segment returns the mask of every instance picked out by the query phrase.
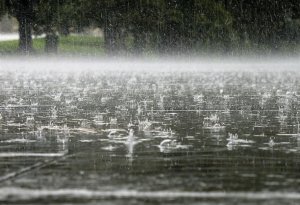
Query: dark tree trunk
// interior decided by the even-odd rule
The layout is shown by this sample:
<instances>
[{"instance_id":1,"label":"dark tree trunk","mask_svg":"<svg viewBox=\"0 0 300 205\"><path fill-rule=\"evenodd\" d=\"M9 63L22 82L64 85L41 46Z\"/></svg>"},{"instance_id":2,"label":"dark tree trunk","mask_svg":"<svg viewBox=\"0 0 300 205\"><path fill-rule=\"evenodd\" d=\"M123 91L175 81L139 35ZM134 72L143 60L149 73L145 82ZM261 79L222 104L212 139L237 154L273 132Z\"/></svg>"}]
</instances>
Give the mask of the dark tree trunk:
<instances>
[{"instance_id":1,"label":"dark tree trunk","mask_svg":"<svg viewBox=\"0 0 300 205\"><path fill-rule=\"evenodd\" d=\"M115 30L113 26L108 26L108 25L104 27L104 38L105 48L106 54L111 55L113 55L115 53L116 49L116 34Z\"/></svg>"},{"instance_id":2,"label":"dark tree trunk","mask_svg":"<svg viewBox=\"0 0 300 205\"><path fill-rule=\"evenodd\" d=\"M55 33L49 33L46 35L45 42L45 51L48 53L54 53L54 54L58 52L58 48L59 38Z\"/></svg>"},{"instance_id":3,"label":"dark tree trunk","mask_svg":"<svg viewBox=\"0 0 300 205\"><path fill-rule=\"evenodd\" d=\"M70 26L70 24L69 26L67 22L63 22L61 27L60 28L60 32L59 30L60 34L62 34L64 36L68 36L70 33L70 28L69 30Z\"/></svg>"},{"instance_id":4,"label":"dark tree trunk","mask_svg":"<svg viewBox=\"0 0 300 205\"><path fill-rule=\"evenodd\" d=\"M103 27L104 31L104 41L105 51L107 55L116 55L118 45L118 24L116 14L113 13L114 9L115 8L107 8L107 9L104 13L104 23Z\"/></svg>"},{"instance_id":5,"label":"dark tree trunk","mask_svg":"<svg viewBox=\"0 0 300 205\"><path fill-rule=\"evenodd\" d=\"M19 51L26 54L30 53L33 51L32 40L32 29L31 20L29 17L28 19L26 15L21 15L17 18L19 25Z\"/></svg>"},{"instance_id":6,"label":"dark tree trunk","mask_svg":"<svg viewBox=\"0 0 300 205\"><path fill-rule=\"evenodd\" d=\"M127 33L121 28L119 28L117 32L118 33L118 37L117 39L118 43L117 44L118 53L121 53L126 52L126 44L125 42Z\"/></svg>"},{"instance_id":7,"label":"dark tree trunk","mask_svg":"<svg viewBox=\"0 0 300 205\"><path fill-rule=\"evenodd\" d=\"M133 44L134 54L137 55L142 55L144 52L146 45L146 41L145 34L138 31L137 30L134 34L134 40Z\"/></svg>"}]
</instances>

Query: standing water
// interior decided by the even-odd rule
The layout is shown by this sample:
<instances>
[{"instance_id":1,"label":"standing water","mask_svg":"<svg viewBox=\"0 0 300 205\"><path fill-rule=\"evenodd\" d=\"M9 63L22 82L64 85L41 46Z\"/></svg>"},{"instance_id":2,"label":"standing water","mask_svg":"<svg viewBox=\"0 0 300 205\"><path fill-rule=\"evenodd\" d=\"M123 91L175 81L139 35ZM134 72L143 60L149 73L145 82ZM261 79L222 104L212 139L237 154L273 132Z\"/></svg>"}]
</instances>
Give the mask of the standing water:
<instances>
[{"instance_id":1,"label":"standing water","mask_svg":"<svg viewBox=\"0 0 300 205\"><path fill-rule=\"evenodd\" d=\"M251 61L242 63L232 61L212 63L208 61L175 62L109 61L84 60L80 61L58 60L44 61L28 60L21 63L10 59L1 61L0 88L0 184L0 202L6 204L184 204L255 204L298 204L300 200L300 154L299 113L300 99L298 61L257 62Z\"/></svg>"}]
</instances>

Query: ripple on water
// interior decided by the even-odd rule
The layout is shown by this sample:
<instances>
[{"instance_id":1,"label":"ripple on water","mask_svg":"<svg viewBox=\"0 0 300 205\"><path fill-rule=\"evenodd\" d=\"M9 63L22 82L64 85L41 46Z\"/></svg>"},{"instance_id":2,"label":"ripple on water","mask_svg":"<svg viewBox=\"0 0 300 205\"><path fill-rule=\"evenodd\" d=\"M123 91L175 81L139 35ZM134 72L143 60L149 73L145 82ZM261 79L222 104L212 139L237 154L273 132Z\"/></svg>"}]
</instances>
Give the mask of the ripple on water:
<instances>
[{"instance_id":1,"label":"ripple on water","mask_svg":"<svg viewBox=\"0 0 300 205\"><path fill-rule=\"evenodd\" d=\"M114 151L120 147L110 145L108 146L100 148L103 150L110 151Z\"/></svg>"},{"instance_id":2,"label":"ripple on water","mask_svg":"<svg viewBox=\"0 0 300 205\"><path fill-rule=\"evenodd\" d=\"M32 143L36 142L36 140L24 139L11 139L9 140L1 141L1 143Z\"/></svg>"},{"instance_id":3,"label":"ripple on water","mask_svg":"<svg viewBox=\"0 0 300 205\"><path fill-rule=\"evenodd\" d=\"M295 192L193 192L171 191L143 191L127 190L105 191L96 190L80 189L60 189L56 190L42 189L26 189L12 187L0 188L0 201L25 201L47 199L57 199L64 200L62 199L74 200L78 199L82 200L101 199L144 199L142 200L149 199L162 199L160 200L169 199L214 199L212 200L221 199L233 199L254 201L255 200L300 200L300 194Z\"/></svg>"},{"instance_id":4,"label":"ripple on water","mask_svg":"<svg viewBox=\"0 0 300 205\"><path fill-rule=\"evenodd\" d=\"M79 140L80 142L87 143L94 142L96 140Z\"/></svg>"}]
</instances>

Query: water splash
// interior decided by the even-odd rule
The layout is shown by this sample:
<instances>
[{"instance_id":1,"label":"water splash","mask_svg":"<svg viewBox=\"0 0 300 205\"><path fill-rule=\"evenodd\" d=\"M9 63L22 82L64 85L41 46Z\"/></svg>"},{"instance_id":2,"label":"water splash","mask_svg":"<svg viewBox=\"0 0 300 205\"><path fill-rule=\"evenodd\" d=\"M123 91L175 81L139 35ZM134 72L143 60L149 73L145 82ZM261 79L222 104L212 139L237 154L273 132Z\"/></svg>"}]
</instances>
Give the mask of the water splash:
<instances>
[{"instance_id":1,"label":"water splash","mask_svg":"<svg viewBox=\"0 0 300 205\"><path fill-rule=\"evenodd\" d=\"M61 189L57 190L43 189L25 189L19 188L12 187L8 188L0 188L0 201L26 201L33 200L50 199L48 198L57 199L63 199L74 200L78 199L82 200L101 199L109 199L113 198L118 199L190 199L214 199L212 200L221 199L236 199L253 201L258 200L300 200L300 194L296 192L212 192L191 192L169 191L144 191L126 190L106 191L102 191L82 189Z\"/></svg>"}]
</instances>

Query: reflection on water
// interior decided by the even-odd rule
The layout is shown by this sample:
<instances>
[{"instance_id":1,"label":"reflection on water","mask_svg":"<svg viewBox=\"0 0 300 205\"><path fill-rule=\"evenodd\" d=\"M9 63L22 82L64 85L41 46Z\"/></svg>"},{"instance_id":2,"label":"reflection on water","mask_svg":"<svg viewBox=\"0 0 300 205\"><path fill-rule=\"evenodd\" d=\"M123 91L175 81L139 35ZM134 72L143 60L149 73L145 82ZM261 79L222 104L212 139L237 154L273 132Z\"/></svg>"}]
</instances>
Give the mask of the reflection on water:
<instances>
[{"instance_id":1,"label":"reflection on water","mask_svg":"<svg viewBox=\"0 0 300 205\"><path fill-rule=\"evenodd\" d=\"M300 73L287 73L227 72L223 73L186 71L187 72L101 72L33 73L27 72L3 72L0 77L0 133L0 176L0 202L30 204L45 202L59 204L63 201L70 203L95 204L95 200L106 204L122 204L126 203L141 204L169 204L196 203L200 200L208 204L297 204L300 200L299 188L300 154L299 106L300 104L298 80Z\"/></svg>"}]
</instances>

